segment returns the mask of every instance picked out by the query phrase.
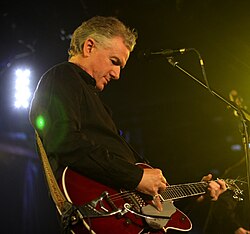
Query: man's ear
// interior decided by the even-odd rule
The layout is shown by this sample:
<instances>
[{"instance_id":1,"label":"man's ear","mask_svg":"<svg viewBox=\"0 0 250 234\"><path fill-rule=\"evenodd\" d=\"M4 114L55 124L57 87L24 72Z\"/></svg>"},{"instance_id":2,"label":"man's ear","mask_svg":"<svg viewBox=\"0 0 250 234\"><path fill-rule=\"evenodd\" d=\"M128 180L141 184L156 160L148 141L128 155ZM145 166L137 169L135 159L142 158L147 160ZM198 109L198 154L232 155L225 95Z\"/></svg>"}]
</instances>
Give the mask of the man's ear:
<instances>
[{"instance_id":1,"label":"man's ear","mask_svg":"<svg viewBox=\"0 0 250 234\"><path fill-rule=\"evenodd\" d=\"M91 53L93 50L95 43L95 41L91 38L87 38L87 39L84 44L83 47L83 55L88 57Z\"/></svg>"}]
</instances>

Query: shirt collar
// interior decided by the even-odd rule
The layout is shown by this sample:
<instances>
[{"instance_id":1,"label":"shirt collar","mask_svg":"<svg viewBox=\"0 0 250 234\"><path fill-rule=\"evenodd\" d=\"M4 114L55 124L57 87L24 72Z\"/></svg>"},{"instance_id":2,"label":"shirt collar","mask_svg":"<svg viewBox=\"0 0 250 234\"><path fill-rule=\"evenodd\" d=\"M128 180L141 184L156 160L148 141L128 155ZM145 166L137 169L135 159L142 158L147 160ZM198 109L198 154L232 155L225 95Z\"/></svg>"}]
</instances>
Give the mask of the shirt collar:
<instances>
[{"instance_id":1,"label":"shirt collar","mask_svg":"<svg viewBox=\"0 0 250 234\"><path fill-rule=\"evenodd\" d=\"M71 64L76 67L77 71L81 77L85 80L86 83L91 85L95 87L96 86L96 82L95 79L84 70L80 67L77 65L73 63L69 62Z\"/></svg>"}]
</instances>

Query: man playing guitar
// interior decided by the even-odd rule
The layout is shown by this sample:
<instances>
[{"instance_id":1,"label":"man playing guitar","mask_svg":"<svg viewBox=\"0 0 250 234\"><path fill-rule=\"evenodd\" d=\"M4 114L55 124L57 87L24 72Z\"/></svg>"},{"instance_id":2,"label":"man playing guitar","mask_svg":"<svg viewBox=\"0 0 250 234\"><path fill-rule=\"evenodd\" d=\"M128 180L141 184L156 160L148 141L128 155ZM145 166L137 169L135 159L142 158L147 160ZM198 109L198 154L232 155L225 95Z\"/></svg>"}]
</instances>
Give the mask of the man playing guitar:
<instances>
[{"instance_id":1,"label":"man playing guitar","mask_svg":"<svg viewBox=\"0 0 250 234\"><path fill-rule=\"evenodd\" d=\"M55 175L59 181L66 167L66 176L73 171L90 180L107 186L118 191L136 191L151 196L151 204L159 214L166 208L162 196L167 187L167 182L160 169L148 167L142 167L135 164L143 161L123 138L119 132L111 116L111 112L107 106L103 104L99 96L99 92L104 90L105 86L110 82L119 79L121 69L125 67L130 54L136 43L137 33L124 25L121 21L113 17L106 17L96 16L84 22L74 31L68 52L69 56L68 61L55 65L44 74L40 80L34 95L30 112L30 119L33 126L41 138ZM213 200L217 200L220 194L226 190L225 182L221 180L213 181L210 173L202 179L208 182L206 189ZM68 187L67 179L63 180ZM170 202L167 206L172 208ZM131 210L127 205L126 210ZM88 185L92 184L88 181Z\"/></svg>"}]
</instances>

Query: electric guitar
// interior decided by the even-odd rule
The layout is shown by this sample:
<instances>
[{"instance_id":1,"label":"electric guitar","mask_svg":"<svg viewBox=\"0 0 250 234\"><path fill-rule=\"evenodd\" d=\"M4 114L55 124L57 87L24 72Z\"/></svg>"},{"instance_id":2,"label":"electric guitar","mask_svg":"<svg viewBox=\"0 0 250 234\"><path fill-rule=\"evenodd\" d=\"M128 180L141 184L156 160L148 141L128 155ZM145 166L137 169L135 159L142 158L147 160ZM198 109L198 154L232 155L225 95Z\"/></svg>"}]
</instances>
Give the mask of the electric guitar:
<instances>
[{"instance_id":1,"label":"electric guitar","mask_svg":"<svg viewBox=\"0 0 250 234\"><path fill-rule=\"evenodd\" d=\"M87 177L83 176L68 168L65 168L62 178L59 184L67 200L77 207L82 221L72 227L72 232L79 234L112 234L116 233L121 234L141 234L146 233L148 234L155 233L159 234L166 233L168 229L173 229L181 231L188 231L192 229L192 224L189 218L182 212L174 206L174 200L194 196L205 194L208 183L204 182L189 183L176 185L168 185L166 190L159 195L163 206L163 211L159 211L153 206L152 197L135 191L130 191L122 190L119 192L113 189ZM225 180L228 189L233 190L236 197L242 194L242 190L235 184L235 180ZM150 166L141 163L137 165L143 168L151 168Z\"/></svg>"}]
</instances>

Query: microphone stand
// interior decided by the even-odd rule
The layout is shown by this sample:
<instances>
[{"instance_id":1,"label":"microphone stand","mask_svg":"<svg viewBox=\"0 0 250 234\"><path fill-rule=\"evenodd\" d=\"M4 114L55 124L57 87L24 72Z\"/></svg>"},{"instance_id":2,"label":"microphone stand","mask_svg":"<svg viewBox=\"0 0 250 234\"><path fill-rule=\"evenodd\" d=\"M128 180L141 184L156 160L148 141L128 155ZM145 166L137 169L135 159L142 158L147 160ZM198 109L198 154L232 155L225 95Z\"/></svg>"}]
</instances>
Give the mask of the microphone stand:
<instances>
[{"instance_id":1,"label":"microphone stand","mask_svg":"<svg viewBox=\"0 0 250 234\"><path fill-rule=\"evenodd\" d=\"M246 164L248 194L249 206L250 204L250 167L249 146L249 142L248 127L248 123L250 120L250 113L240 107L235 103L227 100L221 96L221 95L214 91L207 85L203 83L180 66L179 66L178 62L174 61L174 57L167 57L168 62L174 67L179 69L181 71L187 75L203 87L205 88L214 96L225 103L235 111L240 118L243 128L241 132L242 136L242 140L244 149ZM203 73L204 75L204 71L203 69Z\"/></svg>"}]
</instances>

